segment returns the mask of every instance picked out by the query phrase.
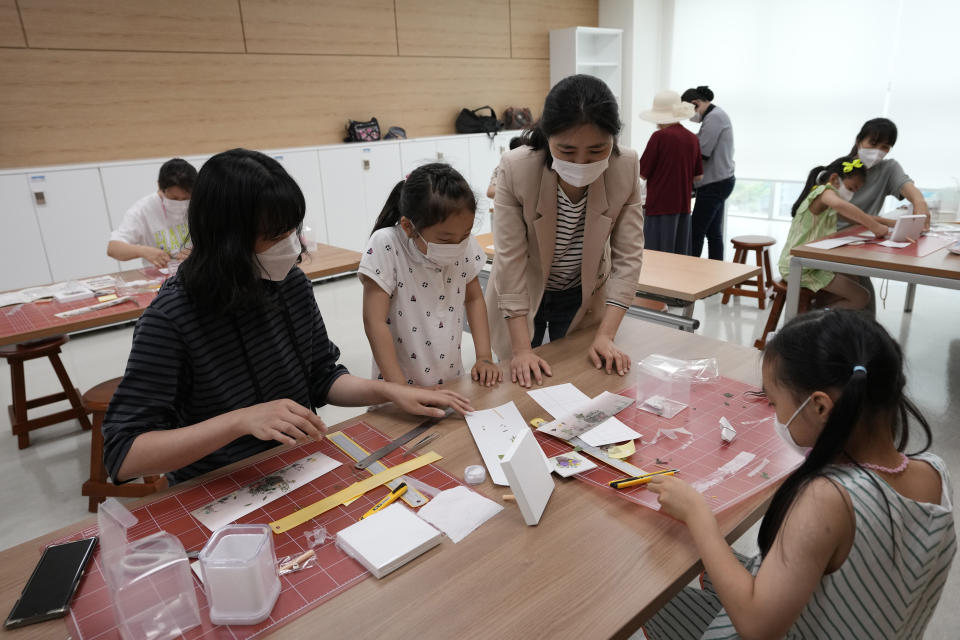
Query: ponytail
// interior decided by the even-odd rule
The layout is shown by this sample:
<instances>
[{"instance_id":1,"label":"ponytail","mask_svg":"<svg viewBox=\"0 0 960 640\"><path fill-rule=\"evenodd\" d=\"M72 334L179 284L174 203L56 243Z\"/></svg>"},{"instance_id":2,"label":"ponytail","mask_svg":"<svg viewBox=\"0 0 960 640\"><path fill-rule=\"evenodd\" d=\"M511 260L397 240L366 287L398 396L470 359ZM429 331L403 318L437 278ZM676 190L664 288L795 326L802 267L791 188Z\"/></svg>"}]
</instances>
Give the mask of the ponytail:
<instances>
[{"instance_id":1,"label":"ponytail","mask_svg":"<svg viewBox=\"0 0 960 640\"><path fill-rule=\"evenodd\" d=\"M825 184L830 175L836 173L844 177L859 175L866 178L866 169L855 153L835 159L827 165L814 167L809 174L806 182L797 199L791 208L791 217L795 217L798 210L803 201L808 197L812 188L816 185Z\"/></svg>"},{"instance_id":2,"label":"ponytail","mask_svg":"<svg viewBox=\"0 0 960 640\"><path fill-rule=\"evenodd\" d=\"M913 417L926 434L926 444L921 451L929 447L932 440L929 424L917 408L904 394L906 379L903 373L903 355L900 347L876 320L855 311L835 310L807 313L792 320L768 342L764 354L764 363L771 367L778 384L789 390L798 400L819 390L836 389L840 393L821 432L805 460L776 491L758 533L758 545L763 556L768 553L798 495L807 484L824 473L826 467L841 460L860 466L845 450L857 426L889 422L893 431L889 434L899 451L904 452L908 441L909 417ZM872 475L868 475L871 481L880 486Z\"/></svg>"},{"instance_id":3,"label":"ponytail","mask_svg":"<svg viewBox=\"0 0 960 640\"><path fill-rule=\"evenodd\" d=\"M798 209L804 200L809 194L814 185L818 182L820 175L826 168L825 166L817 166L812 169L809 174L806 182L797 199L791 208L791 217L795 217Z\"/></svg>"},{"instance_id":4,"label":"ponytail","mask_svg":"<svg viewBox=\"0 0 960 640\"><path fill-rule=\"evenodd\" d=\"M371 235L379 229L395 226L399 221L401 216L400 202L405 180L400 180L394 187L389 195L387 200L378 217L371 232Z\"/></svg>"}]
</instances>

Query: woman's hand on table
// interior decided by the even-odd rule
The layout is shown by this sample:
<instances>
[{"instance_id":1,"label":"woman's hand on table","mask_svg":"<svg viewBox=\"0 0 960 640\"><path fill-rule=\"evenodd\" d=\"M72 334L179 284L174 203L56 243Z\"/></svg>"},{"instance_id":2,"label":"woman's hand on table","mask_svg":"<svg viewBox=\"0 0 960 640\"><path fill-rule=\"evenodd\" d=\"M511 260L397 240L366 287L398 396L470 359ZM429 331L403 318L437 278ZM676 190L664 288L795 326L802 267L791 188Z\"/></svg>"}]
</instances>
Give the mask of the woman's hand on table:
<instances>
[{"instance_id":1,"label":"woman's hand on table","mask_svg":"<svg viewBox=\"0 0 960 640\"><path fill-rule=\"evenodd\" d=\"M534 353L532 349L526 349L515 352L510 362L511 377L511 381L515 383L519 383L521 387L528 388L532 386L534 380L538 385L542 385L543 381L543 375L552 376L552 372L549 365L545 360Z\"/></svg>"},{"instance_id":2,"label":"woman's hand on table","mask_svg":"<svg viewBox=\"0 0 960 640\"><path fill-rule=\"evenodd\" d=\"M439 389L435 390L403 384L387 383L385 393L388 399L405 412L415 415L421 415L431 417L444 417L444 407L450 407L460 414L470 413L474 410L468 398L452 391Z\"/></svg>"},{"instance_id":3,"label":"woman's hand on table","mask_svg":"<svg viewBox=\"0 0 960 640\"><path fill-rule=\"evenodd\" d=\"M291 445L307 440L320 440L328 429L322 419L309 409L290 399L281 399L256 405L235 411L234 415L240 435L252 435L261 440L275 440L283 444Z\"/></svg>"},{"instance_id":4,"label":"woman's hand on table","mask_svg":"<svg viewBox=\"0 0 960 640\"><path fill-rule=\"evenodd\" d=\"M605 368L607 374L615 372L622 376L629 372L631 361L630 356L618 348L609 336L598 334L594 339L588 351L591 360L597 369Z\"/></svg>"},{"instance_id":5,"label":"woman's hand on table","mask_svg":"<svg viewBox=\"0 0 960 640\"><path fill-rule=\"evenodd\" d=\"M483 386L491 387L502 382L503 376L502 372L499 366L493 363L492 359L490 356L478 359L471 370L471 378Z\"/></svg>"},{"instance_id":6,"label":"woman's hand on table","mask_svg":"<svg viewBox=\"0 0 960 640\"><path fill-rule=\"evenodd\" d=\"M659 475L651 478L647 484L647 489L657 494L662 512L689 525L697 516L713 515L703 496L687 482L673 476Z\"/></svg>"}]
</instances>

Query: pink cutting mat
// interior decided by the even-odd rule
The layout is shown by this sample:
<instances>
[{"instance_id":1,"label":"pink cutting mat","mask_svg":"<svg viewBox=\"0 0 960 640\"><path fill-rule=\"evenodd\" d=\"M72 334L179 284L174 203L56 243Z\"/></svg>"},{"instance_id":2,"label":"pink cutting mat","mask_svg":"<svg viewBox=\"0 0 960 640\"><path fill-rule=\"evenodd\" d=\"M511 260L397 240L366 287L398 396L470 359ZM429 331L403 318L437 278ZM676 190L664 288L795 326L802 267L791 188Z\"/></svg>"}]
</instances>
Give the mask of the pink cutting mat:
<instances>
[{"instance_id":1,"label":"pink cutting mat","mask_svg":"<svg viewBox=\"0 0 960 640\"><path fill-rule=\"evenodd\" d=\"M936 235L924 235L916 242L907 247L901 248L888 247L873 243L852 245L867 250L913 257L924 257L931 254L952 244L956 241L955 237ZM844 237L857 234L863 231L863 227L856 227L852 229L846 230L829 237Z\"/></svg>"},{"instance_id":2,"label":"pink cutting mat","mask_svg":"<svg viewBox=\"0 0 960 640\"><path fill-rule=\"evenodd\" d=\"M138 306L142 311L157 297L155 292L132 294L136 304L132 301L96 311L91 311L81 315L65 318L58 318L54 314L99 303L95 297L69 303L60 303L56 301L27 303L20 306L10 306L0 309L0 337L8 337L37 330L75 324L79 321L106 318L128 312ZM109 320L102 324L110 324Z\"/></svg>"},{"instance_id":3,"label":"pink cutting mat","mask_svg":"<svg viewBox=\"0 0 960 640\"><path fill-rule=\"evenodd\" d=\"M746 394L757 389L738 381L720 377L716 381L691 385L690 406L669 420L642 410L635 403L615 416L644 437L636 441L637 451L627 461L649 473L667 469L679 469L679 477L699 488L714 512L718 512L739 502L781 479L799 465L801 458L786 446L776 434L773 427L774 412L765 399ZM611 489L608 482L624 478L625 474L599 462L596 468L574 476L585 482L639 504L658 510L657 496L641 485L622 490ZM535 432L547 457L568 452L573 448L565 442L540 432ZM724 415L738 432L732 443L726 444L721 440L719 419ZM676 440L664 435L663 430L680 427L693 434L675 433ZM632 386L618 393L631 398L636 398L636 387ZM720 469L725 466L738 468L729 472Z\"/></svg>"},{"instance_id":4,"label":"pink cutting mat","mask_svg":"<svg viewBox=\"0 0 960 640\"><path fill-rule=\"evenodd\" d=\"M212 533L190 515L190 511L232 492L244 485L318 451L342 462L341 466L239 520L243 524L265 524L284 517L371 475L365 471L354 473L352 460L327 440L293 449L211 480L203 485L184 490L133 511L139 522L128 531L129 540L136 540L162 530L176 535L187 550L200 549ZM258 637L289 622L365 579L369 574L363 567L345 554L329 538L317 551L317 566L280 577L282 590L270 617L257 626L215 626L209 620L209 611L201 583L193 576L203 624L185 633L185 639L244 639ZM69 633L74 640L120 640L109 595L103 578L98 547L66 618ZM388 493L387 487L380 487L361 497L347 507L340 506L288 532L273 536L277 558L299 554L307 549L303 533L322 525L332 535L357 521L362 514ZM372 451L388 443L390 439L367 424L359 422L343 430L365 450ZM461 482L434 465L428 465L408 474L438 489L452 488ZM412 458L397 449L383 459L384 465L393 466ZM62 542L98 535L95 525L57 541Z\"/></svg>"}]
</instances>

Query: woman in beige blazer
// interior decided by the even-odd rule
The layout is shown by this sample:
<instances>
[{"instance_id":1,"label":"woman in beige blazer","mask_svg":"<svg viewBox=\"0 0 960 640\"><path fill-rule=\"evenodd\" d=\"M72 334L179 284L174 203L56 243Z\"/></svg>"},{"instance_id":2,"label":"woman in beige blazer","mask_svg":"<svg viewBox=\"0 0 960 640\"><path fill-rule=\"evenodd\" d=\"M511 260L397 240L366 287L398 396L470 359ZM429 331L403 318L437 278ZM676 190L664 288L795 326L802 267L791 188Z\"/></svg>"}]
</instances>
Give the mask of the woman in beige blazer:
<instances>
[{"instance_id":1,"label":"woman in beige blazer","mask_svg":"<svg viewBox=\"0 0 960 640\"><path fill-rule=\"evenodd\" d=\"M551 342L563 337L568 331L599 324L588 354L595 367L624 375L630 368L630 358L613 343L616 332L636 293L643 248L643 221L638 157L635 151L616 147L621 124L616 100L606 84L592 76L576 75L563 79L548 93L540 121L524 133L522 146L502 156L494 205L493 229L496 253L486 298L494 350L502 361L510 363L511 379L527 388L533 380L542 384L542 372L551 375L549 364L532 352L548 332Z\"/></svg>"}]
</instances>

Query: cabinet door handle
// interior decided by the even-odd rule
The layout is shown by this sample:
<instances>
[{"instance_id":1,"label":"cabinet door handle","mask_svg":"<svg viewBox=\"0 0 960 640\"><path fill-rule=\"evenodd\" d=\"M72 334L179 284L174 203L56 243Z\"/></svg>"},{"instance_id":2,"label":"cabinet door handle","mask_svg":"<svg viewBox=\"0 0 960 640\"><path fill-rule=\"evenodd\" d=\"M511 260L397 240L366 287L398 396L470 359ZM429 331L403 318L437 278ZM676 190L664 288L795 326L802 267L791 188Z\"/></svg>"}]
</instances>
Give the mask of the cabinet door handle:
<instances>
[{"instance_id":1,"label":"cabinet door handle","mask_svg":"<svg viewBox=\"0 0 960 640\"><path fill-rule=\"evenodd\" d=\"M365 158L362 162L363 170L369 170L370 168L370 160Z\"/></svg>"},{"instance_id":2,"label":"cabinet door handle","mask_svg":"<svg viewBox=\"0 0 960 640\"><path fill-rule=\"evenodd\" d=\"M441 161L444 159L444 153L438 151L436 155L437 159Z\"/></svg>"}]
</instances>

